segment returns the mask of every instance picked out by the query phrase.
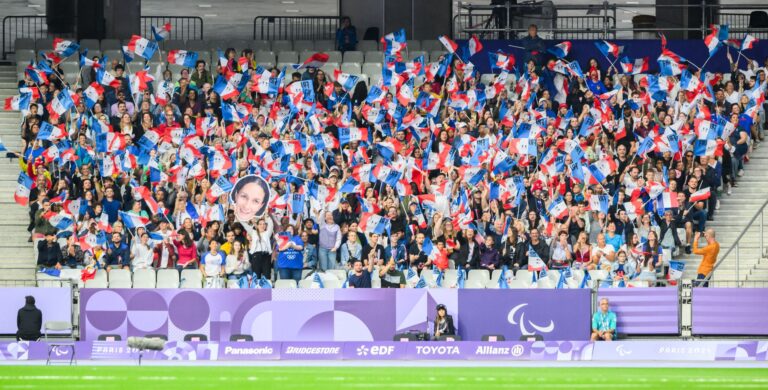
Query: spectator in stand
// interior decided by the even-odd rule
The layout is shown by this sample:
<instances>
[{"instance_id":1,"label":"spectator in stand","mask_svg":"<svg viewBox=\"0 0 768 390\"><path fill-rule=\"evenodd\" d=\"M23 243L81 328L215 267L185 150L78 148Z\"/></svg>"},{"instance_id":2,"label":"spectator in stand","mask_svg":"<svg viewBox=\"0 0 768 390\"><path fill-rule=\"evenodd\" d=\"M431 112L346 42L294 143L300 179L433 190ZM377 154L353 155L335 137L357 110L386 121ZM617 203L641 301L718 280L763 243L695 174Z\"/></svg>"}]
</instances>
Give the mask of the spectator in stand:
<instances>
[{"instance_id":1,"label":"spectator in stand","mask_svg":"<svg viewBox=\"0 0 768 390\"><path fill-rule=\"evenodd\" d=\"M357 36L355 27L351 23L351 19L348 17L342 17L340 21L340 26L336 32L336 46L337 50L343 53L347 51L352 51L356 50L357 40Z\"/></svg>"},{"instance_id":2,"label":"spectator in stand","mask_svg":"<svg viewBox=\"0 0 768 390\"><path fill-rule=\"evenodd\" d=\"M553 243L550 249L550 256L549 269L560 270L570 267L573 260L573 253L571 245L568 242L568 231L561 231L558 235L558 241L553 240Z\"/></svg>"},{"instance_id":3,"label":"spectator in stand","mask_svg":"<svg viewBox=\"0 0 768 390\"><path fill-rule=\"evenodd\" d=\"M608 341L612 341L615 337L617 318L615 313L609 310L609 300L606 298L601 298L599 305L599 310L593 314L591 329L592 327L591 341L596 341L601 340Z\"/></svg>"},{"instance_id":4,"label":"spectator in stand","mask_svg":"<svg viewBox=\"0 0 768 390\"><path fill-rule=\"evenodd\" d=\"M522 59L522 63L526 64L532 61L537 67L543 65L543 57L545 50L545 43L538 35L538 26L532 23L528 28L528 34L520 41L525 51L525 53Z\"/></svg>"},{"instance_id":5,"label":"spectator in stand","mask_svg":"<svg viewBox=\"0 0 768 390\"><path fill-rule=\"evenodd\" d=\"M107 245L105 260L106 270L109 271L114 268L121 269L130 269L131 259L130 250L127 244L123 241L123 237L121 233L113 232L111 235L111 240Z\"/></svg>"},{"instance_id":6,"label":"spectator in stand","mask_svg":"<svg viewBox=\"0 0 768 390\"><path fill-rule=\"evenodd\" d=\"M67 244L63 252L63 264L72 269L83 268L84 264L84 253L81 248L79 242L76 241L74 235L67 238Z\"/></svg>"},{"instance_id":7,"label":"spectator in stand","mask_svg":"<svg viewBox=\"0 0 768 390\"><path fill-rule=\"evenodd\" d=\"M316 246L310 242L310 237L309 232L303 231L300 236L302 241L304 242L303 256L304 262L303 269L315 269L317 265L317 250Z\"/></svg>"},{"instance_id":8,"label":"spectator in stand","mask_svg":"<svg viewBox=\"0 0 768 390\"><path fill-rule=\"evenodd\" d=\"M229 280L237 280L245 273L250 270L251 266L245 248L239 241L235 241L232 245L231 253L226 258L225 271Z\"/></svg>"},{"instance_id":9,"label":"spectator in stand","mask_svg":"<svg viewBox=\"0 0 768 390\"><path fill-rule=\"evenodd\" d=\"M716 240L716 234L713 228L708 228L703 234L707 244L704 248L699 248L699 242L701 233L697 232L694 236L693 243L693 253L702 256L702 259L697 270L696 285L698 287L708 287L708 282L715 265L720 248L719 244Z\"/></svg>"},{"instance_id":10,"label":"spectator in stand","mask_svg":"<svg viewBox=\"0 0 768 390\"><path fill-rule=\"evenodd\" d=\"M56 237L55 232L51 231L45 232L45 239L37 243L37 249L38 253L37 264L39 268L54 268L58 270L62 269L62 264L63 260L62 251L58 242L55 241Z\"/></svg>"},{"instance_id":11,"label":"spectator in stand","mask_svg":"<svg viewBox=\"0 0 768 390\"><path fill-rule=\"evenodd\" d=\"M494 238L490 235L485 236L484 243L480 243L478 248L479 254L479 264L478 262L479 269L486 269L491 273L500 267L500 255L494 244Z\"/></svg>"},{"instance_id":12,"label":"spectator in stand","mask_svg":"<svg viewBox=\"0 0 768 390\"><path fill-rule=\"evenodd\" d=\"M256 229L252 229L250 236L249 260L251 264L251 268L257 278L263 278L271 279L271 273L273 258L272 256L274 243L272 236L273 228L271 222L271 218L263 218L258 220L256 225Z\"/></svg>"},{"instance_id":13,"label":"spectator in stand","mask_svg":"<svg viewBox=\"0 0 768 390\"><path fill-rule=\"evenodd\" d=\"M213 80L211 75L207 68L205 60L199 60L196 62L195 69L190 78L192 85L200 89L206 84L213 84Z\"/></svg>"},{"instance_id":14,"label":"spectator in stand","mask_svg":"<svg viewBox=\"0 0 768 390\"><path fill-rule=\"evenodd\" d=\"M363 246L360 240L356 231L350 230L347 234L347 240L341 247L341 261L342 265L348 267L352 265L351 262L354 259L362 259L363 251Z\"/></svg>"},{"instance_id":15,"label":"spectator in stand","mask_svg":"<svg viewBox=\"0 0 768 390\"><path fill-rule=\"evenodd\" d=\"M134 240L130 250L131 266L131 270L142 269L152 268L154 254L152 248L149 243L149 236L146 232L142 232L139 240Z\"/></svg>"},{"instance_id":16,"label":"spectator in stand","mask_svg":"<svg viewBox=\"0 0 768 390\"><path fill-rule=\"evenodd\" d=\"M397 269L395 260L392 257L384 267L380 267L379 271L379 275L381 280L381 288L405 288L406 281L405 276L403 272Z\"/></svg>"},{"instance_id":17,"label":"spectator in stand","mask_svg":"<svg viewBox=\"0 0 768 390\"><path fill-rule=\"evenodd\" d=\"M153 267L157 269L176 268L177 253L176 246L171 241L170 234L166 234L160 243L155 245L153 249Z\"/></svg>"},{"instance_id":18,"label":"spectator in stand","mask_svg":"<svg viewBox=\"0 0 768 390\"><path fill-rule=\"evenodd\" d=\"M337 268L337 250L341 247L342 235L340 227L335 221L333 213L329 212L324 212L324 218L320 218L320 222L318 249L319 271L325 271Z\"/></svg>"},{"instance_id":19,"label":"spectator in stand","mask_svg":"<svg viewBox=\"0 0 768 390\"><path fill-rule=\"evenodd\" d=\"M205 279L205 287L218 288L223 287L223 281L225 277L226 254L219 249L220 245L217 241L214 240L209 243L209 250L201 256L200 265L200 269Z\"/></svg>"},{"instance_id":20,"label":"spectator in stand","mask_svg":"<svg viewBox=\"0 0 768 390\"><path fill-rule=\"evenodd\" d=\"M299 236L295 236L293 226L288 226L282 234L282 240L278 240L277 266L280 279L294 279L297 283L301 280L303 264L303 256L302 252L304 243Z\"/></svg>"},{"instance_id":21,"label":"spectator in stand","mask_svg":"<svg viewBox=\"0 0 768 390\"><path fill-rule=\"evenodd\" d=\"M371 274L373 271L373 264L369 262L368 266L365 268L363 268L363 262L359 259L354 259L354 257L351 261L352 266L352 270L349 274L347 282L347 288L371 288L372 284L371 280L372 276Z\"/></svg>"},{"instance_id":22,"label":"spectator in stand","mask_svg":"<svg viewBox=\"0 0 768 390\"><path fill-rule=\"evenodd\" d=\"M174 240L173 243L176 249L177 257L176 267L180 272L184 269L193 269L198 267L197 263L198 255L196 247L190 233L186 230L182 230L179 234L181 238L180 240Z\"/></svg>"},{"instance_id":23,"label":"spectator in stand","mask_svg":"<svg viewBox=\"0 0 768 390\"><path fill-rule=\"evenodd\" d=\"M409 266L416 268L418 273L420 274L423 268L428 267L431 263L427 255L423 250L423 246L425 239L425 234L420 232L416 234L416 239L411 245L408 252L409 260Z\"/></svg>"}]
</instances>

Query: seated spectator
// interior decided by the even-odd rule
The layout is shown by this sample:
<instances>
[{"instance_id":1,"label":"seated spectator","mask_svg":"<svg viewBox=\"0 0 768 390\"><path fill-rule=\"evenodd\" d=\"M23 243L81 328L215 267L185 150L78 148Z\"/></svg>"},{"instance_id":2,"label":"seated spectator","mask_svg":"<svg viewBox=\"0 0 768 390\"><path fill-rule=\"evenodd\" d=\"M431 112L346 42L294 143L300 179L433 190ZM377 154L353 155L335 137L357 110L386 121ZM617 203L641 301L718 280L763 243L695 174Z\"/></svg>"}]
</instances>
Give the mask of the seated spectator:
<instances>
[{"instance_id":1,"label":"seated spectator","mask_svg":"<svg viewBox=\"0 0 768 390\"><path fill-rule=\"evenodd\" d=\"M405 276L403 272L397 269L395 260L392 257L385 266L379 268L379 274L381 281L381 288L405 288L406 281Z\"/></svg>"},{"instance_id":2,"label":"seated spectator","mask_svg":"<svg viewBox=\"0 0 768 390\"><path fill-rule=\"evenodd\" d=\"M115 232L111 234L111 241L107 244L105 260L106 270L109 271L116 268L129 270L131 262L130 251L128 245L123 241L123 237L121 233Z\"/></svg>"},{"instance_id":3,"label":"seated spectator","mask_svg":"<svg viewBox=\"0 0 768 390\"><path fill-rule=\"evenodd\" d=\"M133 244L131 246L130 256L131 260L131 270L152 268L154 253L149 243L149 236L146 232L142 232L138 240L133 240Z\"/></svg>"},{"instance_id":4,"label":"seated spectator","mask_svg":"<svg viewBox=\"0 0 768 390\"><path fill-rule=\"evenodd\" d=\"M186 230L182 230L180 233L181 240L174 240L173 243L176 249L177 257L176 266L177 270L190 269L198 268L197 262L198 256L197 248L192 240L191 234Z\"/></svg>"},{"instance_id":5,"label":"seated spectator","mask_svg":"<svg viewBox=\"0 0 768 390\"><path fill-rule=\"evenodd\" d=\"M606 298L601 298L599 305L599 310L593 314L591 329L592 327L591 341L596 341L600 340L609 341L615 339L615 335L617 319L615 313L609 310L609 300Z\"/></svg>"},{"instance_id":6,"label":"seated spectator","mask_svg":"<svg viewBox=\"0 0 768 390\"><path fill-rule=\"evenodd\" d=\"M38 242L37 247L38 254L37 265L40 268L53 268L60 270L62 267L63 258L61 249L59 243L55 241L55 232L51 231L45 232L45 239Z\"/></svg>"},{"instance_id":7,"label":"seated spectator","mask_svg":"<svg viewBox=\"0 0 768 390\"><path fill-rule=\"evenodd\" d=\"M250 271L251 265L248 259L247 252L241 242L235 241L232 245L231 253L226 258L226 264L225 269L228 279L233 280L238 280L245 272Z\"/></svg>"},{"instance_id":8,"label":"seated spectator","mask_svg":"<svg viewBox=\"0 0 768 390\"><path fill-rule=\"evenodd\" d=\"M557 241L554 241L550 249L550 260L549 267L550 269L559 270L567 268L570 268L570 264L573 259L573 254L571 245L568 242L568 231L561 231L558 235Z\"/></svg>"},{"instance_id":9,"label":"seated spectator","mask_svg":"<svg viewBox=\"0 0 768 390\"><path fill-rule=\"evenodd\" d=\"M161 242L156 244L153 248L153 267L156 269L176 268L177 254L176 247L170 238L170 234L166 234Z\"/></svg>"},{"instance_id":10,"label":"seated spectator","mask_svg":"<svg viewBox=\"0 0 768 390\"><path fill-rule=\"evenodd\" d=\"M456 335L456 332L452 316L448 315L446 307L444 304L438 304L436 308L436 314L434 322L434 327L433 332L435 337Z\"/></svg>"}]
</instances>

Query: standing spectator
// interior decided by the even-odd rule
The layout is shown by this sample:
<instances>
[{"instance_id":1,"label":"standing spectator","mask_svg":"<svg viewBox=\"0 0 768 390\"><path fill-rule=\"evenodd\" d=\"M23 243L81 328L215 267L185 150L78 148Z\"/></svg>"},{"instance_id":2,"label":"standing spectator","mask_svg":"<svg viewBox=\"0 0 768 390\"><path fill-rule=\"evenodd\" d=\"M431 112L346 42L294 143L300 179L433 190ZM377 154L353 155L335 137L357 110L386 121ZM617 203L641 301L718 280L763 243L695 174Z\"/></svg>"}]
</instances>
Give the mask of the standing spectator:
<instances>
[{"instance_id":1,"label":"standing spectator","mask_svg":"<svg viewBox=\"0 0 768 390\"><path fill-rule=\"evenodd\" d=\"M423 248L425 237L424 233L420 232L416 234L416 239L411 245L408 252L409 256L409 267L414 267L418 270L419 274L423 268L429 266L431 263L428 258L428 256L424 253Z\"/></svg>"},{"instance_id":2,"label":"standing spectator","mask_svg":"<svg viewBox=\"0 0 768 390\"><path fill-rule=\"evenodd\" d=\"M300 236L304 244L303 256L304 260L304 269L315 269L317 262L317 250L316 246L310 242L310 236L307 231L303 231Z\"/></svg>"},{"instance_id":3,"label":"standing spectator","mask_svg":"<svg viewBox=\"0 0 768 390\"><path fill-rule=\"evenodd\" d=\"M718 242L716 240L716 234L713 228L709 228L703 233L707 244L703 249L698 247L701 233L697 232L694 236L693 243L693 253L702 256L702 259L698 268L696 280L698 287L708 287L708 281L710 277L718 256L720 247Z\"/></svg>"},{"instance_id":4,"label":"standing spectator","mask_svg":"<svg viewBox=\"0 0 768 390\"><path fill-rule=\"evenodd\" d=\"M202 89L205 84L213 84L213 80L211 74L206 68L206 62L203 60L198 60L196 63L194 72L192 74L190 79L193 85L197 87L198 89Z\"/></svg>"},{"instance_id":5,"label":"standing spectator","mask_svg":"<svg viewBox=\"0 0 768 390\"><path fill-rule=\"evenodd\" d=\"M371 288L372 286L371 281L373 266L372 262L369 262L368 266L364 270L362 260L358 259L352 259L352 271L348 277L348 288Z\"/></svg>"},{"instance_id":6,"label":"standing spectator","mask_svg":"<svg viewBox=\"0 0 768 390\"><path fill-rule=\"evenodd\" d=\"M302 252L304 243L299 236L295 236L293 226L288 226L283 234L281 233L285 239L284 243L279 243L277 258L277 266L280 279L294 279L297 283L301 280L303 264L303 256Z\"/></svg>"},{"instance_id":7,"label":"standing spectator","mask_svg":"<svg viewBox=\"0 0 768 390\"><path fill-rule=\"evenodd\" d=\"M54 231L49 231L45 233L45 239L37 243L38 255L37 264L39 268L54 268L58 270L62 269L62 263L63 259L62 252L59 243L55 241L56 236Z\"/></svg>"},{"instance_id":8,"label":"standing spectator","mask_svg":"<svg viewBox=\"0 0 768 390\"><path fill-rule=\"evenodd\" d=\"M343 53L347 51L352 51L356 50L357 40L356 28L351 23L351 19L348 17L342 17L340 21L340 26L336 32L336 46L337 50Z\"/></svg>"},{"instance_id":9,"label":"standing spectator","mask_svg":"<svg viewBox=\"0 0 768 390\"><path fill-rule=\"evenodd\" d=\"M494 243L494 238L490 235L486 235L484 242L479 244L479 265L478 263L480 269L485 269L492 273L496 269L499 267L500 257L499 251L495 248Z\"/></svg>"},{"instance_id":10,"label":"standing spectator","mask_svg":"<svg viewBox=\"0 0 768 390\"><path fill-rule=\"evenodd\" d=\"M525 51L522 64L526 64L531 60L539 68L543 62L543 54L545 50L545 45L543 40L538 35L538 26L532 23L528 28L528 35L521 40L521 43Z\"/></svg>"},{"instance_id":11,"label":"standing spectator","mask_svg":"<svg viewBox=\"0 0 768 390\"><path fill-rule=\"evenodd\" d=\"M551 247L549 268L557 270L561 270L570 267L570 264L573 259L573 253L571 245L568 242L568 232L563 230L558 235L558 240L554 242Z\"/></svg>"},{"instance_id":12,"label":"standing spectator","mask_svg":"<svg viewBox=\"0 0 768 390\"><path fill-rule=\"evenodd\" d=\"M36 341L41 338L42 335L40 331L42 327L42 313L35 305L35 298L32 296L25 296L25 305L17 312L17 328L16 341Z\"/></svg>"},{"instance_id":13,"label":"standing spectator","mask_svg":"<svg viewBox=\"0 0 768 390\"><path fill-rule=\"evenodd\" d=\"M176 265L177 254L175 245L171 242L170 238L166 236L162 241L154 246L153 251L153 267L157 269L174 268Z\"/></svg>"},{"instance_id":14,"label":"standing spectator","mask_svg":"<svg viewBox=\"0 0 768 390\"><path fill-rule=\"evenodd\" d=\"M332 212L325 212L324 218L320 218L320 224L318 246L319 271L325 271L337 268L336 264L337 250L341 247L342 235L339 225L335 223Z\"/></svg>"},{"instance_id":15,"label":"standing spectator","mask_svg":"<svg viewBox=\"0 0 768 390\"><path fill-rule=\"evenodd\" d=\"M258 220L256 228L250 233L250 239L249 260L251 264L251 268L257 278L262 278L271 279L273 241L272 240L272 222L270 218L263 218Z\"/></svg>"},{"instance_id":16,"label":"standing spectator","mask_svg":"<svg viewBox=\"0 0 768 390\"><path fill-rule=\"evenodd\" d=\"M615 338L614 332L615 334L617 319L615 313L609 310L609 300L603 297L600 301L600 310L594 313L592 320L592 328L591 341L595 341L599 340L610 341Z\"/></svg>"}]
</instances>

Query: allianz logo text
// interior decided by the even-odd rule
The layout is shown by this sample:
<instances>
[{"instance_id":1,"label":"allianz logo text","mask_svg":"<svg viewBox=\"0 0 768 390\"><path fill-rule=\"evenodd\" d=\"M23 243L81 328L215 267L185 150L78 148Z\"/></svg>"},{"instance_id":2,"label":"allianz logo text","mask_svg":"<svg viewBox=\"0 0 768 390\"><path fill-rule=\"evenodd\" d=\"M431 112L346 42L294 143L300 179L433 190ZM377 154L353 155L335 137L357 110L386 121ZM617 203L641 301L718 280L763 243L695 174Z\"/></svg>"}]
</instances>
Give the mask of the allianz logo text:
<instances>
[{"instance_id":1,"label":"allianz logo text","mask_svg":"<svg viewBox=\"0 0 768 390\"><path fill-rule=\"evenodd\" d=\"M495 356L510 355L514 357L522 356L525 350L523 346L518 344L511 347L482 346L478 346L475 351L475 355L484 356L489 356L487 355Z\"/></svg>"}]
</instances>

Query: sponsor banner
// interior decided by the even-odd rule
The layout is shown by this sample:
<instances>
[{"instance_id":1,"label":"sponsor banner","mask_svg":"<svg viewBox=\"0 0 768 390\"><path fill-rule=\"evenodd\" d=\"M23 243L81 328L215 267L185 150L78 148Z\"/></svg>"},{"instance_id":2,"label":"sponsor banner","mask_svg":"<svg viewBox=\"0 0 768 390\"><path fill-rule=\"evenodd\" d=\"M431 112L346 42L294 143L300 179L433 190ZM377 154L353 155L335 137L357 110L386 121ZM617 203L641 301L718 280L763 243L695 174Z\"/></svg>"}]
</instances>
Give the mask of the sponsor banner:
<instances>
[{"instance_id":1,"label":"sponsor banner","mask_svg":"<svg viewBox=\"0 0 768 390\"><path fill-rule=\"evenodd\" d=\"M609 298L610 309L617 314L617 332L624 334L640 334L644 335L657 334L664 334L675 335L679 334L679 310L678 289L674 287L666 287L664 288L648 288L644 289L632 288L602 288L598 290L598 301L603 298Z\"/></svg>"},{"instance_id":2,"label":"sponsor banner","mask_svg":"<svg viewBox=\"0 0 768 390\"><path fill-rule=\"evenodd\" d=\"M753 336L768 335L768 288L694 288L692 292L692 333L696 335L748 335Z\"/></svg>"},{"instance_id":3,"label":"sponsor banner","mask_svg":"<svg viewBox=\"0 0 768 390\"><path fill-rule=\"evenodd\" d=\"M727 360L751 360L765 361L768 348L768 343L755 341L736 341L732 342L712 341L617 341L608 343L604 342L595 343L592 358L595 361L704 361Z\"/></svg>"},{"instance_id":4,"label":"sponsor banner","mask_svg":"<svg viewBox=\"0 0 768 390\"><path fill-rule=\"evenodd\" d=\"M751 340L727 342L719 341L658 341L643 340L607 342L563 341L511 342L286 342L167 342L163 351L145 351L143 355L144 360L219 361L299 360L427 360L462 360L513 361L518 360L541 361L724 361L732 360L747 361L766 361L768 354L768 342ZM139 350L128 348L125 342L77 342L75 346L76 360L138 360ZM48 356L48 345L44 342L0 342L0 360L46 360ZM54 347L50 354L53 360L69 360L72 352L69 348Z\"/></svg>"},{"instance_id":5,"label":"sponsor banner","mask_svg":"<svg viewBox=\"0 0 768 390\"><path fill-rule=\"evenodd\" d=\"M16 334L17 331L16 314L25 304L25 297L29 295L34 297L36 302L36 307L41 310L44 314L45 321L60 321L71 322L72 308L72 302L71 289L64 287L56 287L52 288L42 287L9 287L7 288L2 288L2 299L0 299L0 313L4 313L0 317L0 334Z\"/></svg>"},{"instance_id":6,"label":"sponsor banner","mask_svg":"<svg viewBox=\"0 0 768 390\"><path fill-rule=\"evenodd\" d=\"M281 359L286 360L341 360L344 355L344 343L324 342L283 342L281 349Z\"/></svg>"}]
</instances>

